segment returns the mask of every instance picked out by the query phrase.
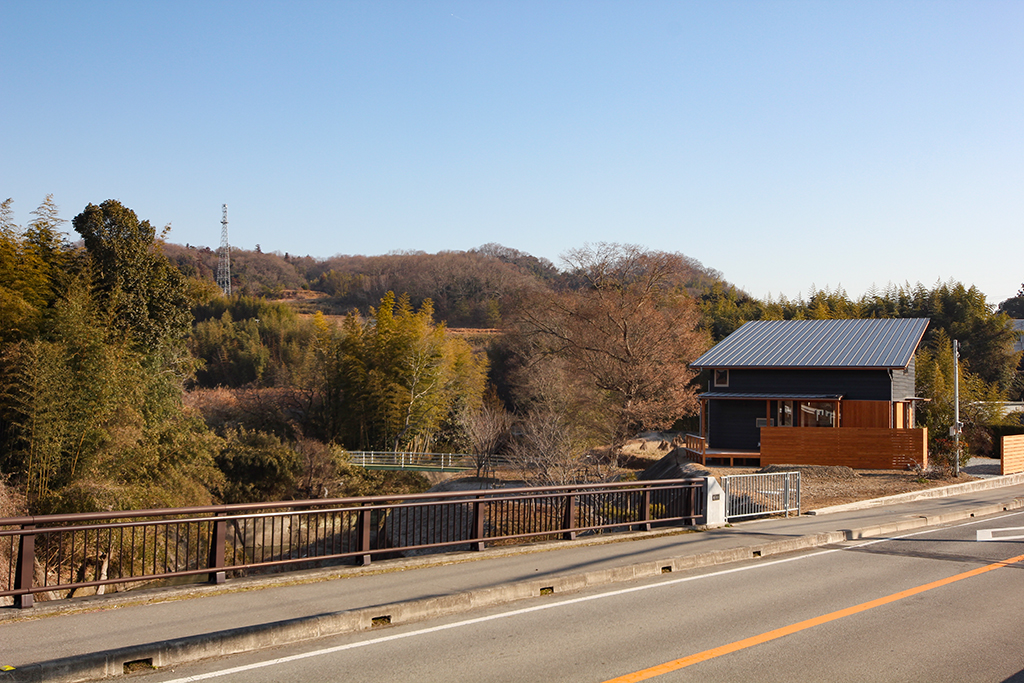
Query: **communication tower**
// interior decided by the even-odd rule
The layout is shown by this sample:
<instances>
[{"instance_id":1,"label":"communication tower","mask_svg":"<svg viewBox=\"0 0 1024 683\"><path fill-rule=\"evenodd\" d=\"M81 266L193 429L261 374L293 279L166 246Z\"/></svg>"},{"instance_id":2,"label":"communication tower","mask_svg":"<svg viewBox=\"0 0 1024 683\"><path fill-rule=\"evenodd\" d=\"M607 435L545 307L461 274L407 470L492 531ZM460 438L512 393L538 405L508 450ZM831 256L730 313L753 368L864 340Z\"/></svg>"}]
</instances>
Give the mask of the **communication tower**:
<instances>
[{"instance_id":1,"label":"communication tower","mask_svg":"<svg viewBox=\"0 0 1024 683\"><path fill-rule=\"evenodd\" d=\"M230 257L229 255L230 249L228 238L228 230L227 205L224 203L222 211L222 221L221 242L219 252L219 260L217 274L217 284L222 290L225 296L231 296L231 290Z\"/></svg>"}]
</instances>

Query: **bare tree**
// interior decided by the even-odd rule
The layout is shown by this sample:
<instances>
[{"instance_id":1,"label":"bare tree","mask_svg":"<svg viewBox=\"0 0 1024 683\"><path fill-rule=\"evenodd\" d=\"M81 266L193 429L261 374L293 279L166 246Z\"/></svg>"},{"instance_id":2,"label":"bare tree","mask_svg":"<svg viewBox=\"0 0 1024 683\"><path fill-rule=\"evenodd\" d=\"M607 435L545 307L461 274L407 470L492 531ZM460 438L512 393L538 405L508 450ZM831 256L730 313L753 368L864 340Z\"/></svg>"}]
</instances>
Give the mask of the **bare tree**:
<instances>
[{"instance_id":1,"label":"bare tree","mask_svg":"<svg viewBox=\"0 0 1024 683\"><path fill-rule=\"evenodd\" d=\"M549 485L564 485L584 482L591 479L592 469L586 458L589 448L589 440L579 429L561 414L549 407L538 407L526 415L518 424L517 433L510 446L510 456L526 481Z\"/></svg>"},{"instance_id":2,"label":"bare tree","mask_svg":"<svg viewBox=\"0 0 1024 683\"><path fill-rule=\"evenodd\" d=\"M563 257L569 268L570 287L563 291L527 297L516 310L515 324L523 366L535 366L540 358L562 358L571 374L586 379L590 387L601 393L610 410L614 445L640 430L669 428L675 420L694 411L697 405L696 392L691 383L696 373L687 364L707 348L711 340L698 329L699 310L682 285L693 263L683 255L649 251L634 245L601 244L571 251Z\"/></svg>"},{"instance_id":3,"label":"bare tree","mask_svg":"<svg viewBox=\"0 0 1024 683\"><path fill-rule=\"evenodd\" d=\"M476 477L484 476L493 469L493 457L509 433L512 423L512 416L503 406L493 390L486 396L478 411L465 410L460 417L460 422L470 449L475 456Z\"/></svg>"},{"instance_id":4,"label":"bare tree","mask_svg":"<svg viewBox=\"0 0 1024 683\"><path fill-rule=\"evenodd\" d=\"M551 356L537 358L514 373L512 377L521 413L513 429L509 450L512 459L526 480L558 485L589 480L600 476L600 461L593 457L598 446L608 443L613 437L611 418L614 414L614 406L563 358Z\"/></svg>"}]
</instances>

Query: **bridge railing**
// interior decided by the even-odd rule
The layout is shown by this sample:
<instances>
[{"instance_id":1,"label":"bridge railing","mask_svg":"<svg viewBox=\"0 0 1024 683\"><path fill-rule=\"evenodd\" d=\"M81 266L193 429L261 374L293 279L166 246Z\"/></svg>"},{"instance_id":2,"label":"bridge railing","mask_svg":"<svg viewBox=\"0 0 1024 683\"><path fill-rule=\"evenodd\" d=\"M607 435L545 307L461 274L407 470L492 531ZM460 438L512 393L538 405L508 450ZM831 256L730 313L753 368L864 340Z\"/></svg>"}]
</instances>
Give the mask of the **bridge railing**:
<instances>
[{"instance_id":1,"label":"bridge railing","mask_svg":"<svg viewBox=\"0 0 1024 683\"><path fill-rule=\"evenodd\" d=\"M486 545L563 538L664 525L695 525L705 513L705 480L700 479L484 490L476 492L410 494L399 498L385 496L28 517L0 519L0 599L21 608L32 607L35 595L51 599L67 598L86 588L124 590L139 584L188 580L218 583L254 572L281 571L343 563L365 563L405 551L483 549Z\"/></svg>"}]
</instances>

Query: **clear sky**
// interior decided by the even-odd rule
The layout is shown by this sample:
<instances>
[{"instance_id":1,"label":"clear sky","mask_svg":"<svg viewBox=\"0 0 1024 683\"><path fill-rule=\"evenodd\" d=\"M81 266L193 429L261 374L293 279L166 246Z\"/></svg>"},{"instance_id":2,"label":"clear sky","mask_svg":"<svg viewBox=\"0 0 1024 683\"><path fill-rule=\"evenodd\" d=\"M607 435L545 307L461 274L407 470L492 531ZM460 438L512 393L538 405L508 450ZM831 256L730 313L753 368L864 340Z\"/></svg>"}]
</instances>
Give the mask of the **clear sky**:
<instances>
[{"instance_id":1,"label":"clear sky","mask_svg":"<svg viewBox=\"0 0 1024 683\"><path fill-rule=\"evenodd\" d=\"M1024 2L767 1L581 2L539 1L289 2L0 0L0 198L13 197L19 223L51 192L69 220L89 203L116 198L159 227L171 223L170 242L218 246L222 203L228 204L232 245L316 256L469 249L493 241L550 259L588 242L623 242L692 256L757 297L842 287L855 298L873 286L954 279L979 288L992 304L1014 295L1024 280Z\"/></svg>"}]
</instances>

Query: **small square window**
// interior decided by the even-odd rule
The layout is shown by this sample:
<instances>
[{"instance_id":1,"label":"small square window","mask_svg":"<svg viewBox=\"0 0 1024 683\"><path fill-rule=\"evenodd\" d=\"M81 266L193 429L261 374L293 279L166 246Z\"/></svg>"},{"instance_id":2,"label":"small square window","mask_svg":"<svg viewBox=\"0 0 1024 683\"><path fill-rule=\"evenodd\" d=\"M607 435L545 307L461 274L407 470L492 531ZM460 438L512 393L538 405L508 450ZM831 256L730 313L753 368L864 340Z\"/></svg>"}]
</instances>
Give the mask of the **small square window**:
<instances>
[{"instance_id":1,"label":"small square window","mask_svg":"<svg viewBox=\"0 0 1024 683\"><path fill-rule=\"evenodd\" d=\"M714 369L714 385L717 387L729 387L729 369Z\"/></svg>"}]
</instances>

